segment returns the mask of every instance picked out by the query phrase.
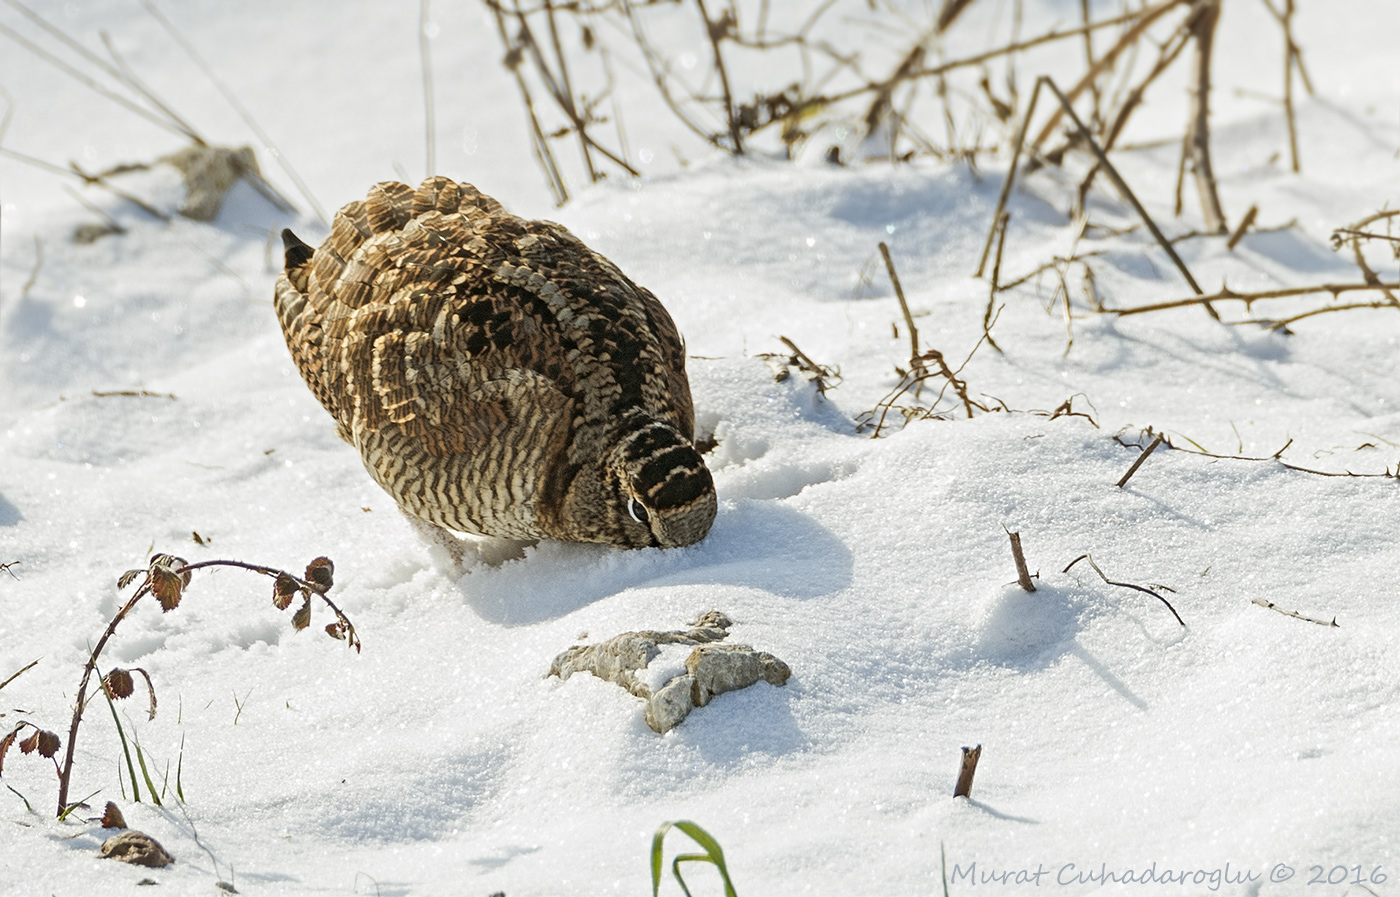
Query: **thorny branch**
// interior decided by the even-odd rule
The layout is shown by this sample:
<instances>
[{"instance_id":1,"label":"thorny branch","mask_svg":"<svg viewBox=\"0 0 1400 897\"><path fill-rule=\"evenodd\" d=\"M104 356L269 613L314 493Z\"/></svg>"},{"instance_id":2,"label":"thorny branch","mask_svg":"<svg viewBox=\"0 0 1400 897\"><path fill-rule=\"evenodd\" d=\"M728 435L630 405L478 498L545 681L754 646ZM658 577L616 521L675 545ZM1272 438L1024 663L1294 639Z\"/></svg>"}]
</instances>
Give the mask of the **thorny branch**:
<instances>
[{"instance_id":1,"label":"thorny branch","mask_svg":"<svg viewBox=\"0 0 1400 897\"><path fill-rule=\"evenodd\" d=\"M1066 573L1081 560L1085 560L1101 578L1106 584L1135 590L1153 596L1163 603L1172 613L1180 625L1184 627L1185 623L1170 602L1157 591L1151 588L1130 583L1114 581L1108 578L1093 560L1090 554L1086 553L1073 560L1062 572ZM1167 591L1175 591L1167 587L1158 585L1157 588Z\"/></svg>"}]
</instances>

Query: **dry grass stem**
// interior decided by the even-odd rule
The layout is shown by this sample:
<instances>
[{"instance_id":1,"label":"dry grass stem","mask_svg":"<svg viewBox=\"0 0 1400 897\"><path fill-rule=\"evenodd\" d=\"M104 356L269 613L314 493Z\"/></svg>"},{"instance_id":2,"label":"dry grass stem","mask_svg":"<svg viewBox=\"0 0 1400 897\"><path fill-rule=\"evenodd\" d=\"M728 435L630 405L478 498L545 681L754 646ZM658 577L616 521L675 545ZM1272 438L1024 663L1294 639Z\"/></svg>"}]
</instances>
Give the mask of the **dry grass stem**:
<instances>
[{"instance_id":1,"label":"dry grass stem","mask_svg":"<svg viewBox=\"0 0 1400 897\"><path fill-rule=\"evenodd\" d=\"M903 315L908 332L911 346L910 355L910 361L916 370L922 369L918 333L887 244L881 241L878 245Z\"/></svg>"},{"instance_id":2,"label":"dry grass stem","mask_svg":"<svg viewBox=\"0 0 1400 897\"><path fill-rule=\"evenodd\" d=\"M1124 17L1122 21L1133 23L1119 39L1085 74L1066 94L1070 101L1077 99L1080 94L1094 84L1103 73L1109 70L1124 51L1135 45L1157 19L1174 8L1182 5L1190 0L1164 0L1155 5ZM1062 108L1054 111L1032 142L1032 149L1039 149L1057 128L1064 110Z\"/></svg>"},{"instance_id":3,"label":"dry grass stem","mask_svg":"<svg viewBox=\"0 0 1400 897\"><path fill-rule=\"evenodd\" d=\"M38 658L20 669L0 683L0 690L2 690L21 675L34 667L39 663ZM7 569L11 565L6 564L3 568Z\"/></svg>"},{"instance_id":4,"label":"dry grass stem","mask_svg":"<svg viewBox=\"0 0 1400 897\"><path fill-rule=\"evenodd\" d=\"M1339 628L1335 615L1330 622L1304 615L1294 611L1286 610L1265 599L1256 597L1251 600L1253 604L1272 610L1287 616L1326 627Z\"/></svg>"},{"instance_id":5,"label":"dry grass stem","mask_svg":"<svg viewBox=\"0 0 1400 897\"><path fill-rule=\"evenodd\" d=\"M1122 489L1139 468L1164 440L1164 436L1159 434L1154 440L1139 456L1133 463L1116 484L1117 488Z\"/></svg>"},{"instance_id":6,"label":"dry grass stem","mask_svg":"<svg viewBox=\"0 0 1400 897\"><path fill-rule=\"evenodd\" d=\"M425 119L424 121L425 131L426 177L432 177L437 173L435 157L436 132L435 119L435 99L429 30L430 22L429 18L430 0L421 0L419 13L419 46Z\"/></svg>"},{"instance_id":7,"label":"dry grass stem","mask_svg":"<svg viewBox=\"0 0 1400 897\"><path fill-rule=\"evenodd\" d=\"M1301 466L1283 460L1282 455L1292 443L1292 439L1272 455L1267 457L1221 454L1208 451L1193 440L1186 438L1196 448L1185 448L1175 444L1163 433L1162 440L1170 449L1204 457L1223 460L1236 460L1250 462L1274 462L1287 469L1312 475L1340 478L1364 478L1394 480L1400 480L1400 464L1392 472L1388 467L1383 473L1364 473L1325 471ZM1151 427L1144 431L1142 435L1155 435ZM1134 445L1118 437L1115 437L1122 445Z\"/></svg>"},{"instance_id":8,"label":"dry grass stem","mask_svg":"<svg viewBox=\"0 0 1400 897\"><path fill-rule=\"evenodd\" d=\"M1028 127L1035 110L1042 83L1042 79L1037 79L1025 112L1015 135L1010 163L1000 192L991 227L988 233L977 269L974 276L981 277L984 271L996 233L1002 221L1006 205L1016 174Z\"/></svg>"},{"instance_id":9,"label":"dry grass stem","mask_svg":"<svg viewBox=\"0 0 1400 897\"><path fill-rule=\"evenodd\" d=\"M1196 0L1193 16L1192 34L1195 47L1191 93L1191 114L1186 139L1206 229L1218 233L1225 233L1227 229L1225 216L1221 207L1211 161L1209 135L1209 115L1210 69L1214 38L1220 12L1220 0Z\"/></svg>"},{"instance_id":10,"label":"dry grass stem","mask_svg":"<svg viewBox=\"0 0 1400 897\"><path fill-rule=\"evenodd\" d=\"M711 19L706 9L704 0L694 0L704 23L713 54L715 68L719 76L731 143L730 151L736 155L743 155L744 151L736 105L734 101L720 43L734 23L732 15L728 9L718 22Z\"/></svg>"},{"instance_id":11,"label":"dry grass stem","mask_svg":"<svg viewBox=\"0 0 1400 897\"><path fill-rule=\"evenodd\" d=\"M982 748L980 744L973 748L962 747L962 756L960 769L953 796L958 797L970 798L971 791Z\"/></svg>"},{"instance_id":12,"label":"dry grass stem","mask_svg":"<svg viewBox=\"0 0 1400 897\"><path fill-rule=\"evenodd\" d=\"M995 230L997 234L997 247L993 267L987 304L984 313L982 324L984 337L989 345L999 353L1003 352L992 336L991 327L994 319L995 301L999 288L999 282L1006 230L1009 220L1009 213L1002 212L996 224Z\"/></svg>"},{"instance_id":13,"label":"dry grass stem","mask_svg":"<svg viewBox=\"0 0 1400 897\"><path fill-rule=\"evenodd\" d=\"M1199 297L1203 292L1170 242L1165 237L1127 184L1095 141L1073 108L1068 98L1048 76L1042 76L1039 80L1044 82L1055 95L1064 111L1068 115L1083 139L1097 158L1101 167L1109 176L1140 217L1158 243L1166 252L1189 285ZM1214 319L1219 320L1219 316L1207 298L1200 303Z\"/></svg>"},{"instance_id":14,"label":"dry grass stem","mask_svg":"<svg viewBox=\"0 0 1400 897\"><path fill-rule=\"evenodd\" d=\"M1362 290L1391 290L1400 289L1400 282L1378 283L1338 283L1274 289L1240 293L1226 287L1214 294L1120 309L1104 309L1105 313L1120 317L1205 304L1215 301L1236 300L1244 302L1247 308L1255 301L1323 293L1330 293L1335 297L1344 293ZM1314 314L1329 310L1340 310L1340 306L1308 313Z\"/></svg>"},{"instance_id":15,"label":"dry grass stem","mask_svg":"<svg viewBox=\"0 0 1400 897\"><path fill-rule=\"evenodd\" d=\"M290 161L237 98L188 39L156 8L151 0L139 0L142 6L186 53L235 112L251 130L265 149L269 151L324 225L329 227L330 220L323 209Z\"/></svg>"}]
</instances>

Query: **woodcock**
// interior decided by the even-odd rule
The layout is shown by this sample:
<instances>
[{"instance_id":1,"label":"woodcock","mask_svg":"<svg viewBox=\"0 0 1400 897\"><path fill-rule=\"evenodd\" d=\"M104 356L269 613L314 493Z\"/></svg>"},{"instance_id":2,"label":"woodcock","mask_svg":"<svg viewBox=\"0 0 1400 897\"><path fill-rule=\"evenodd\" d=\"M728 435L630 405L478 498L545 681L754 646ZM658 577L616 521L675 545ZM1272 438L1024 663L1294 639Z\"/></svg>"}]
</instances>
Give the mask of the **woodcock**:
<instances>
[{"instance_id":1,"label":"woodcock","mask_svg":"<svg viewBox=\"0 0 1400 897\"><path fill-rule=\"evenodd\" d=\"M336 213L330 237L316 250L285 230L285 271L276 285L275 306L291 355L312 392L337 422L339 435L357 448L368 471L410 517L450 530L521 540L549 539L601 543L630 548L687 546L709 532L717 507L712 477L694 444L694 416L682 340L661 302L557 223L518 218L470 185L437 176L415 190L401 183L383 182Z\"/></svg>"}]
</instances>

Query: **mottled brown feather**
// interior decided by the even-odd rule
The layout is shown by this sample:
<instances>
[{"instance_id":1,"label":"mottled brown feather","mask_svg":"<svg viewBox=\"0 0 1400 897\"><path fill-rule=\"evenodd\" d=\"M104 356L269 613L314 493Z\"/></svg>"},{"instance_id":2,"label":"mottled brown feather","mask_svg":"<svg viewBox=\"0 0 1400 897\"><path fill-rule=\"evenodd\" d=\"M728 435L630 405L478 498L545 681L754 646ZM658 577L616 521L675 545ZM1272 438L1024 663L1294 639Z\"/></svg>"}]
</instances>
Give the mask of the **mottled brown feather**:
<instances>
[{"instance_id":1,"label":"mottled brown feather","mask_svg":"<svg viewBox=\"0 0 1400 897\"><path fill-rule=\"evenodd\" d=\"M287 231L288 269L277 284L276 307L290 351L303 377L377 481L413 516L450 529L522 539L547 538L602 542L629 547L691 544L707 533L716 508L712 479L692 445L694 417L681 338L662 303L558 224L520 219L469 185L433 177L416 190L394 182L379 184L336 214L330 237L312 253Z\"/></svg>"}]
</instances>

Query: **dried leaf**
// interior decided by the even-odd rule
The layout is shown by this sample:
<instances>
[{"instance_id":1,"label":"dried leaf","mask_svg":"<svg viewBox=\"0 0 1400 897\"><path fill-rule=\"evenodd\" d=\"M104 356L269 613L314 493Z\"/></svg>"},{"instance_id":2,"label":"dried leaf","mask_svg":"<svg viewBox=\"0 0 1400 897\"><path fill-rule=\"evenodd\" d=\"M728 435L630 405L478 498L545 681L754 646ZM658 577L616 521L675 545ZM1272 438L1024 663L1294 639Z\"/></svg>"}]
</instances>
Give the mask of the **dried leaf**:
<instances>
[{"instance_id":1,"label":"dried leaf","mask_svg":"<svg viewBox=\"0 0 1400 897\"><path fill-rule=\"evenodd\" d=\"M166 554L157 554L151 557L150 568L163 567L173 572L189 564L184 558ZM179 575L183 585L188 585L191 575L188 570Z\"/></svg>"},{"instance_id":2,"label":"dried leaf","mask_svg":"<svg viewBox=\"0 0 1400 897\"><path fill-rule=\"evenodd\" d=\"M46 758L53 758L59 749L60 745L60 740L57 734L46 730L42 730L38 732L37 744L39 754Z\"/></svg>"},{"instance_id":3,"label":"dried leaf","mask_svg":"<svg viewBox=\"0 0 1400 897\"><path fill-rule=\"evenodd\" d=\"M52 758L58 750L60 742L56 734L45 730L35 729L31 736L19 742L19 748L23 754L29 754L37 751L43 757Z\"/></svg>"},{"instance_id":4,"label":"dried leaf","mask_svg":"<svg viewBox=\"0 0 1400 897\"><path fill-rule=\"evenodd\" d=\"M275 579L274 586L273 604L280 610L286 610L300 587L294 577L284 573L279 573Z\"/></svg>"},{"instance_id":5,"label":"dried leaf","mask_svg":"<svg viewBox=\"0 0 1400 897\"><path fill-rule=\"evenodd\" d=\"M5 756L9 749L15 742L19 730L16 728L0 739L0 775L3 775L3 765Z\"/></svg>"},{"instance_id":6,"label":"dried leaf","mask_svg":"<svg viewBox=\"0 0 1400 897\"><path fill-rule=\"evenodd\" d=\"M310 625L311 609L311 605L309 597L294 615L292 622L294 630L299 631L306 629Z\"/></svg>"},{"instance_id":7,"label":"dried leaf","mask_svg":"<svg viewBox=\"0 0 1400 897\"><path fill-rule=\"evenodd\" d=\"M325 630L330 637L340 640L345 640L346 636L345 623L338 621L326 625Z\"/></svg>"},{"instance_id":8,"label":"dried leaf","mask_svg":"<svg viewBox=\"0 0 1400 897\"><path fill-rule=\"evenodd\" d=\"M146 571L137 569L135 570L129 570L125 572L118 578L117 583L118 589L124 589L133 581L138 577L143 575Z\"/></svg>"},{"instance_id":9,"label":"dried leaf","mask_svg":"<svg viewBox=\"0 0 1400 897\"><path fill-rule=\"evenodd\" d=\"M125 829L127 826L122 813L115 803L109 801L106 805L104 812L101 818L101 824L103 828L114 829Z\"/></svg>"},{"instance_id":10,"label":"dried leaf","mask_svg":"<svg viewBox=\"0 0 1400 897\"><path fill-rule=\"evenodd\" d=\"M315 558L307 567L304 576L305 580L318 586L322 593L329 591L333 584L334 564L329 558L323 556Z\"/></svg>"},{"instance_id":11,"label":"dried leaf","mask_svg":"<svg viewBox=\"0 0 1400 897\"><path fill-rule=\"evenodd\" d=\"M149 704L148 713L148 720L154 720L157 710L157 701L152 681L148 673L143 668L133 668L133 671L141 674L144 679L148 689Z\"/></svg>"},{"instance_id":12,"label":"dried leaf","mask_svg":"<svg viewBox=\"0 0 1400 897\"><path fill-rule=\"evenodd\" d=\"M182 592L185 582L171 570L163 566L153 565L150 571L150 577L151 591L160 602L163 612L168 612L178 606L182 596Z\"/></svg>"},{"instance_id":13,"label":"dried leaf","mask_svg":"<svg viewBox=\"0 0 1400 897\"><path fill-rule=\"evenodd\" d=\"M103 682L113 699L123 699L131 696L134 692L134 681L129 671L115 668L104 677Z\"/></svg>"}]
</instances>

